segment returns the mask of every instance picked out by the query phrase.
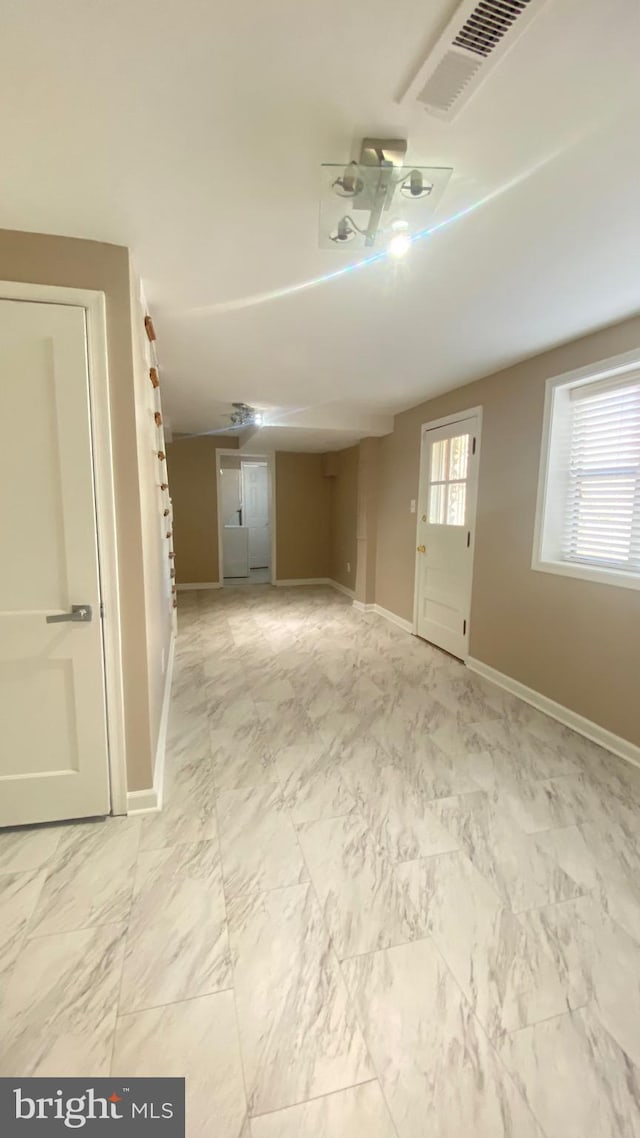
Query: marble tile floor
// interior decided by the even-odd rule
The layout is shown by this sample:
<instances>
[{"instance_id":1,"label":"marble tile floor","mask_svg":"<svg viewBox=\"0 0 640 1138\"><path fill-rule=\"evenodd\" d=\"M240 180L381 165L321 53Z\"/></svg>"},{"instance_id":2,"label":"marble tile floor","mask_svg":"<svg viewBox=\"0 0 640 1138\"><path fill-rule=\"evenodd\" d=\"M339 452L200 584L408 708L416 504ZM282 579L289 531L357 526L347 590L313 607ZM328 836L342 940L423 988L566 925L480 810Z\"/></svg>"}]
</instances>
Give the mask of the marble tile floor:
<instances>
[{"instance_id":1,"label":"marble tile floor","mask_svg":"<svg viewBox=\"0 0 640 1138\"><path fill-rule=\"evenodd\" d=\"M185 1075L190 1138L640 1138L640 771L474 675L449 657L375 616L358 614L344 597L325 587L259 588L182 593L167 755L165 806L160 814L0 832L0 1074Z\"/></svg>"}]
</instances>

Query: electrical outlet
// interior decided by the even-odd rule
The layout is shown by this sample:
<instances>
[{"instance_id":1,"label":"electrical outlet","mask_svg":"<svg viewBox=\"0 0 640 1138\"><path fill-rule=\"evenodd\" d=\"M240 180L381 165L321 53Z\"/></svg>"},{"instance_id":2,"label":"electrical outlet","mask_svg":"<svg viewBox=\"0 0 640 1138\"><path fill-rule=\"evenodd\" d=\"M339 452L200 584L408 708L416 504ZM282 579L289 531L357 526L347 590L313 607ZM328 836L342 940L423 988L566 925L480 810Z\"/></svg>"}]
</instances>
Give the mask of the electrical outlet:
<instances>
[{"instance_id":1,"label":"electrical outlet","mask_svg":"<svg viewBox=\"0 0 640 1138\"><path fill-rule=\"evenodd\" d=\"M410 513L415 514L416 510L416 501L417 500L414 499L410 500Z\"/></svg>"},{"instance_id":2,"label":"electrical outlet","mask_svg":"<svg viewBox=\"0 0 640 1138\"><path fill-rule=\"evenodd\" d=\"M350 573L351 571L351 565L349 561L348 563L347 561L346 566L347 573Z\"/></svg>"}]
</instances>

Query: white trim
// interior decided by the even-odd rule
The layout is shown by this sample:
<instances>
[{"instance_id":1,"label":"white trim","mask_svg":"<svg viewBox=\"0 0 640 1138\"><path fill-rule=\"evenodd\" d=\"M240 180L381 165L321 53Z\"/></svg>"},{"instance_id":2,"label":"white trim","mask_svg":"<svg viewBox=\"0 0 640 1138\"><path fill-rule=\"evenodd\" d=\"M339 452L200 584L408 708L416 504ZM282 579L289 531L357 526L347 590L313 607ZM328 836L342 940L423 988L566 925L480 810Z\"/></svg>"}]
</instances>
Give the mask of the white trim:
<instances>
[{"instance_id":1,"label":"white trim","mask_svg":"<svg viewBox=\"0 0 640 1138\"><path fill-rule=\"evenodd\" d=\"M598 568L571 561L563 562L533 557L531 569L544 572L636 590L640 589L640 575L607 568Z\"/></svg>"},{"instance_id":2,"label":"white trim","mask_svg":"<svg viewBox=\"0 0 640 1138\"><path fill-rule=\"evenodd\" d=\"M624 374L624 372L632 370L640 365L640 347L630 351L599 360L574 370L549 377L546 384L554 386L568 384L576 385L598 378L604 379Z\"/></svg>"},{"instance_id":3,"label":"white trim","mask_svg":"<svg viewBox=\"0 0 640 1138\"><path fill-rule=\"evenodd\" d=\"M219 457L224 456L234 456L244 460L258 460L266 463L269 474L269 522L271 533L271 550L270 583L276 586L276 558L277 554L276 537L276 523L275 452L255 454L243 452L239 449L225 448L216 448L216 494L217 516L219 586L224 588L223 543L223 524L220 506L221 490Z\"/></svg>"},{"instance_id":4,"label":"white trim","mask_svg":"<svg viewBox=\"0 0 640 1138\"><path fill-rule=\"evenodd\" d=\"M328 586L352 599L357 608L360 603L354 601L355 595L354 591L331 578L325 577L293 579L274 580L273 584L278 587L314 586L323 585Z\"/></svg>"},{"instance_id":5,"label":"white trim","mask_svg":"<svg viewBox=\"0 0 640 1138\"><path fill-rule=\"evenodd\" d=\"M640 363L640 350L636 349L562 374L549 377L546 381L535 518L531 570L556 574L631 589L640 589L640 575L568 561L560 561L543 556L545 521L549 488L549 473L551 454L551 438L557 389L581 386L597 380L623 376L625 372L636 370Z\"/></svg>"},{"instance_id":6,"label":"white trim","mask_svg":"<svg viewBox=\"0 0 640 1138\"><path fill-rule=\"evenodd\" d=\"M99 554L101 598L104 608L102 635L105 675L107 732L111 810L113 814L124 814L127 810L127 781L121 633L116 515L111 428L105 296L99 291L17 282L1 281L0 294L2 298L80 307L85 310L96 511L97 540Z\"/></svg>"},{"instance_id":7,"label":"white trim","mask_svg":"<svg viewBox=\"0 0 640 1138\"><path fill-rule=\"evenodd\" d=\"M184 591L203 590L219 589L222 587L221 582L217 581L215 582L209 582L189 583L177 584L176 588L178 592Z\"/></svg>"},{"instance_id":8,"label":"white trim","mask_svg":"<svg viewBox=\"0 0 640 1138\"><path fill-rule=\"evenodd\" d=\"M361 613L373 613L389 621L409 634L413 634L413 626L411 622L388 610L376 604L365 603L355 599L353 591L330 578L310 578L306 579L293 579L276 581L275 586L280 587L315 585L327 585L348 596L352 599L352 607Z\"/></svg>"},{"instance_id":9,"label":"white trim","mask_svg":"<svg viewBox=\"0 0 640 1138\"><path fill-rule=\"evenodd\" d=\"M410 634L415 635L412 622L385 608L377 604L375 604L364 611L373 611L376 615L380 616Z\"/></svg>"},{"instance_id":10,"label":"white trim","mask_svg":"<svg viewBox=\"0 0 640 1138\"><path fill-rule=\"evenodd\" d=\"M353 589L347 587L333 579L328 579L329 585L339 592L353 600L355 599L355 593Z\"/></svg>"},{"instance_id":11,"label":"white trim","mask_svg":"<svg viewBox=\"0 0 640 1138\"><path fill-rule=\"evenodd\" d=\"M154 764L154 775L153 782L158 804L158 809L162 809L164 790L164 780L168 724L171 702L172 682L175 658L176 638L175 633L171 638L164 685L163 697Z\"/></svg>"},{"instance_id":12,"label":"white trim","mask_svg":"<svg viewBox=\"0 0 640 1138\"><path fill-rule=\"evenodd\" d=\"M428 479L423 477L425 453L425 434L429 431L438 429L471 419L477 419L476 452L474 456L476 464L476 472L470 495L467 527L471 534L471 543L469 549L471 560L470 585L468 610L464 638L464 654L462 658L465 663L469 654L473 585L473 570L475 551L480 452L481 448L483 407L480 405L440 418L421 425L420 456L416 519L416 550L414 566L414 589L413 612L410 631L418 636L418 626L419 588L420 583L417 546L418 542L420 519L427 511L427 501Z\"/></svg>"},{"instance_id":13,"label":"white trim","mask_svg":"<svg viewBox=\"0 0 640 1138\"><path fill-rule=\"evenodd\" d=\"M421 432L437 429L457 423L476 416L482 417L482 405L479 405L430 421L421 425Z\"/></svg>"},{"instance_id":14,"label":"white trim","mask_svg":"<svg viewBox=\"0 0 640 1138\"><path fill-rule=\"evenodd\" d=\"M135 791L129 791L127 795L127 815L133 815L144 814L154 812L158 812L160 808L157 793L154 787Z\"/></svg>"},{"instance_id":15,"label":"white trim","mask_svg":"<svg viewBox=\"0 0 640 1138\"><path fill-rule=\"evenodd\" d=\"M633 764L640 766L640 747L611 732L603 727L490 666L472 657L468 657L466 664L469 669L521 699L535 708L587 738Z\"/></svg>"},{"instance_id":16,"label":"white trim","mask_svg":"<svg viewBox=\"0 0 640 1138\"><path fill-rule=\"evenodd\" d=\"M129 792L127 796L127 814L136 814L156 812L162 809L163 801L167 735L171 698L172 681L175 655L176 635L172 636L165 678L162 707L154 765L154 778L153 787L141 790Z\"/></svg>"},{"instance_id":17,"label":"white trim","mask_svg":"<svg viewBox=\"0 0 640 1138\"><path fill-rule=\"evenodd\" d=\"M272 583L277 587L287 587L311 585L326 585L331 586L333 583L330 578L325 577L321 578L288 579L276 580Z\"/></svg>"}]
</instances>

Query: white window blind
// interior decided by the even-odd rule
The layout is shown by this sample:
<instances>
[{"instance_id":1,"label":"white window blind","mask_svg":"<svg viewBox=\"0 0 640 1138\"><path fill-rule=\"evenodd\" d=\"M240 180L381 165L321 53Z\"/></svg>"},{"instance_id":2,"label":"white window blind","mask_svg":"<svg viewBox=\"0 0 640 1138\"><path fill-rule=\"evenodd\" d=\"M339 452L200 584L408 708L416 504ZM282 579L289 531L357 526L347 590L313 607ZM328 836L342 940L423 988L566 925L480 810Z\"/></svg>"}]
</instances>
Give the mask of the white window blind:
<instances>
[{"instance_id":1,"label":"white window blind","mask_svg":"<svg viewBox=\"0 0 640 1138\"><path fill-rule=\"evenodd\" d=\"M640 574L640 375L632 379L603 381L574 387L571 391L567 499L561 538L563 559L589 565L607 567Z\"/></svg>"}]
</instances>

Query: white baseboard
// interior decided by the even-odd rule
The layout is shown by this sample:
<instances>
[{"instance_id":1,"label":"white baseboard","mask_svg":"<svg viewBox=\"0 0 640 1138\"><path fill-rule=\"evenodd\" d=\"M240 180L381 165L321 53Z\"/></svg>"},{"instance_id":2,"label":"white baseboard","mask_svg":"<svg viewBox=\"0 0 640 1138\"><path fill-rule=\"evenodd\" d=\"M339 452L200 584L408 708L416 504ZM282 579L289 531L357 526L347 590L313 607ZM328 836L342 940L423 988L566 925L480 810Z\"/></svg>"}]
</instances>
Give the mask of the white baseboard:
<instances>
[{"instance_id":1,"label":"white baseboard","mask_svg":"<svg viewBox=\"0 0 640 1138\"><path fill-rule=\"evenodd\" d=\"M183 591L203 590L218 589L222 587L221 582L203 582L199 583L191 583L177 584L176 588L178 592Z\"/></svg>"},{"instance_id":2,"label":"white baseboard","mask_svg":"<svg viewBox=\"0 0 640 1138\"><path fill-rule=\"evenodd\" d=\"M635 765L640 766L640 747L618 736L594 722L547 697L477 659L470 657L465 661L468 668L526 702L540 711L613 753Z\"/></svg>"},{"instance_id":3,"label":"white baseboard","mask_svg":"<svg viewBox=\"0 0 640 1138\"><path fill-rule=\"evenodd\" d=\"M361 612L371 612L375 610L375 604L365 603L356 599L352 600L352 607Z\"/></svg>"},{"instance_id":4,"label":"white baseboard","mask_svg":"<svg viewBox=\"0 0 640 1138\"><path fill-rule=\"evenodd\" d=\"M162 809L163 797L167 734L171 695L172 678L175 654L176 638L172 635L166 670L161 713L155 757L153 784L151 788L135 791L128 791L127 796L127 814L136 814L156 812Z\"/></svg>"},{"instance_id":5,"label":"white baseboard","mask_svg":"<svg viewBox=\"0 0 640 1138\"><path fill-rule=\"evenodd\" d=\"M328 579L327 582L330 586L339 592L353 600L355 597L355 591L332 579Z\"/></svg>"},{"instance_id":6,"label":"white baseboard","mask_svg":"<svg viewBox=\"0 0 640 1138\"><path fill-rule=\"evenodd\" d=\"M160 807L158 801L158 797L154 786L143 790L132 791L128 791L127 796L127 811L128 815L136 815L159 811Z\"/></svg>"},{"instance_id":7,"label":"white baseboard","mask_svg":"<svg viewBox=\"0 0 640 1138\"><path fill-rule=\"evenodd\" d=\"M411 622L401 617L397 614L377 604L362 605L361 611L368 612L372 612L382 617L408 633L413 634L413 626ZM357 602L355 607L359 608L362 602Z\"/></svg>"},{"instance_id":8,"label":"white baseboard","mask_svg":"<svg viewBox=\"0 0 640 1138\"><path fill-rule=\"evenodd\" d=\"M331 587L352 599L355 595L354 591L331 578L326 577L322 578L290 579L275 580L276 587L309 586L314 586L323 585Z\"/></svg>"},{"instance_id":9,"label":"white baseboard","mask_svg":"<svg viewBox=\"0 0 640 1138\"><path fill-rule=\"evenodd\" d=\"M328 578L323 578L286 579L275 580L275 587L307 586L326 585L331 585L332 581Z\"/></svg>"}]
</instances>

